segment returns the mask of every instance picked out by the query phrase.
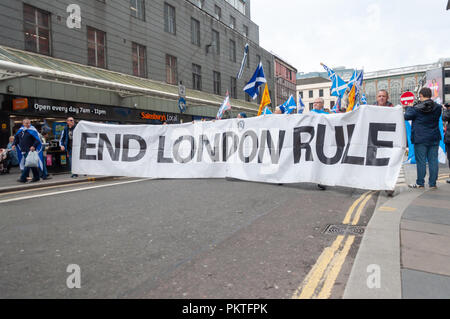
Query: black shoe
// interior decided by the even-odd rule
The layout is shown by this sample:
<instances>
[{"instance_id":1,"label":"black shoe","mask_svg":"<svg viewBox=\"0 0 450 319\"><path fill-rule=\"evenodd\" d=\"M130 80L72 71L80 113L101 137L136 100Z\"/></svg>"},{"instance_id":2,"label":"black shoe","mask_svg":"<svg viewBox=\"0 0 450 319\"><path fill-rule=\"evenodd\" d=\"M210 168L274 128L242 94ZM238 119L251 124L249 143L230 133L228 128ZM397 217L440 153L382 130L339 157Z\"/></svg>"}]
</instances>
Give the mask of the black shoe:
<instances>
[{"instance_id":1,"label":"black shoe","mask_svg":"<svg viewBox=\"0 0 450 319\"><path fill-rule=\"evenodd\" d=\"M385 191L387 196L389 197L393 197L394 195L394 191L391 191L387 190Z\"/></svg>"},{"instance_id":2,"label":"black shoe","mask_svg":"<svg viewBox=\"0 0 450 319\"><path fill-rule=\"evenodd\" d=\"M77 174L73 174L72 173L71 178L76 178L79 176Z\"/></svg>"},{"instance_id":3,"label":"black shoe","mask_svg":"<svg viewBox=\"0 0 450 319\"><path fill-rule=\"evenodd\" d=\"M450 183L450 179L448 179L447 178L446 183Z\"/></svg>"},{"instance_id":4,"label":"black shoe","mask_svg":"<svg viewBox=\"0 0 450 319\"><path fill-rule=\"evenodd\" d=\"M26 183L27 181L26 180L18 179L17 182Z\"/></svg>"},{"instance_id":5,"label":"black shoe","mask_svg":"<svg viewBox=\"0 0 450 319\"><path fill-rule=\"evenodd\" d=\"M52 179L52 177L50 176L46 176L48 177L44 177L41 179L46 180Z\"/></svg>"},{"instance_id":6,"label":"black shoe","mask_svg":"<svg viewBox=\"0 0 450 319\"><path fill-rule=\"evenodd\" d=\"M318 188L321 190L326 190L326 186L319 184L317 184Z\"/></svg>"},{"instance_id":7,"label":"black shoe","mask_svg":"<svg viewBox=\"0 0 450 319\"><path fill-rule=\"evenodd\" d=\"M32 179L31 182L37 182L41 179Z\"/></svg>"}]
</instances>

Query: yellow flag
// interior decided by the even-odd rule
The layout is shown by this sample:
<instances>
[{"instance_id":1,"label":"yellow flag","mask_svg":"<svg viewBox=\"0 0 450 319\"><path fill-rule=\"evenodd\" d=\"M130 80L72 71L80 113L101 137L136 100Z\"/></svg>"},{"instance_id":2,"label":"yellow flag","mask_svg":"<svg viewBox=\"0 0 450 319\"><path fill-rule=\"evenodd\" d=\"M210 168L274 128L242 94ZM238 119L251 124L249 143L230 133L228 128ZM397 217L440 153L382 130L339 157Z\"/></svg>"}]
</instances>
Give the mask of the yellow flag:
<instances>
[{"instance_id":1,"label":"yellow flag","mask_svg":"<svg viewBox=\"0 0 450 319\"><path fill-rule=\"evenodd\" d=\"M356 85L354 83L348 97L348 106L346 112L348 112L352 111L355 104L355 93L356 95L355 89Z\"/></svg>"},{"instance_id":2,"label":"yellow flag","mask_svg":"<svg viewBox=\"0 0 450 319\"><path fill-rule=\"evenodd\" d=\"M271 103L270 97L267 84L266 82L265 86L261 101L258 112L257 116L260 116L262 112L264 107L269 104Z\"/></svg>"}]
</instances>

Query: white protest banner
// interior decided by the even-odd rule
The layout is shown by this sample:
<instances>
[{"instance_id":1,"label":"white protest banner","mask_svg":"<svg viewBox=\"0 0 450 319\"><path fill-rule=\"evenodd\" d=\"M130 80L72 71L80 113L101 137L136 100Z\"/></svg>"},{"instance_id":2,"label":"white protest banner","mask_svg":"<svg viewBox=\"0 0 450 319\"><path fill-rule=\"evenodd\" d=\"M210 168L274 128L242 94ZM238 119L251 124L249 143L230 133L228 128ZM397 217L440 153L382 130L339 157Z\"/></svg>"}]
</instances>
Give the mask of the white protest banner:
<instances>
[{"instance_id":1,"label":"white protest banner","mask_svg":"<svg viewBox=\"0 0 450 319\"><path fill-rule=\"evenodd\" d=\"M290 183L307 182L375 190L393 190L400 170L405 147L405 126L401 107L389 108L365 105L352 112L341 114L317 114L269 115L250 118L168 125L111 125L82 121L76 126L73 143L73 173L80 174L160 178L218 178L231 177L244 180L274 183Z\"/></svg>"}]
</instances>

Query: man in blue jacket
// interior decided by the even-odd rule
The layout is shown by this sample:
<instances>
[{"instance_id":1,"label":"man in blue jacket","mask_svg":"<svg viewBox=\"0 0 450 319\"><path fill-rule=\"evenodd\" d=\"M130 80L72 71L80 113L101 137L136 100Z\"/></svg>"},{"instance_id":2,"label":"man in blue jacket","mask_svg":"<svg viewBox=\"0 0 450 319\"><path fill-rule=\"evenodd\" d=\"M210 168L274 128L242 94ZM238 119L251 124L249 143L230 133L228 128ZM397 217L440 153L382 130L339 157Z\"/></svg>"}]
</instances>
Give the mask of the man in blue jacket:
<instances>
[{"instance_id":1,"label":"man in blue jacket","mask_svg":"<svg viewBox=\"0 0 450 319\"><path fill-rule=\"evenodd\" d=\"M66 152L70 170L72 170L72 148L73 136L73 132L75 128L75 122L73 117L68 117L66 121L67 125L62 132L61 136L59 141L61 150ZM75 178L79 176L76 174L72 174L70 177Z\"/></svg>"},{"instance_id":2,"label":"man in blue jacket","mask_svg":"<svg viewBox=\"0 0 450 319\"><path fill-rule=\"evenodd\" d=\"M415 156L417 165L417 179L415 184L409 185L412 188L424 188L427 160L429 167L429 187L433 189L437 188L436 183L439 168L438 157L438 153L441 136L439 126L439 121L442 111L442 106L434 102L431 98L432 94L431 89L427 88L422 88L419 93L420 103L407 108L404 116L405 120L412 120L411 141L414 145Z\"/></svg>"}]
</instances>

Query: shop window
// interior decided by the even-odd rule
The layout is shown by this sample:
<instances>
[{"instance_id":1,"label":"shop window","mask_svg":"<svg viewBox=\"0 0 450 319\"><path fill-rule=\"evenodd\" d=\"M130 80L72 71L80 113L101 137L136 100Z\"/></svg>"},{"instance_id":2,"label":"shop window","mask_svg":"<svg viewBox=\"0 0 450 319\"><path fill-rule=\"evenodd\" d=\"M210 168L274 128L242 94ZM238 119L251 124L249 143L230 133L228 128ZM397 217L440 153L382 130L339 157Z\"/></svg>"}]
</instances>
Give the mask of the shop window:
<instances>
[{"instance_id":1,"label":"shop window","mask_svg":"<svg viewBox=\"0 0 450 319\"><path fill-rule=\"evenodd\" d=\"M178 84L177 75L177 58L170 55L166 55L166 82L169 84L177 85Z\"/></svg>"},{"instance_id":2,"label":"shop window","mask_svg":"<svg viewBox=\"0 0 450 319\"><path fill-rule=\"evenodd\" d=\"M49 13L26 4L23 4L23 13L25 44L25 50L39 53L41 54L50 55L50 15Z\"/></svg>"},{"instance_id":3,"label":"shop window","mask_svg":"<svg viewBox=\"0 0 450 319\"><path fill-rule=\"evenodd\" d=\"M147 76L146 63L146 47L133 42L132 45L132 49L133 71L134 76L145 77Z\"/></svg>"},{"instance_id":4,"label":"shop window","mask_svg":"<svg viewBox=\"0 0 450 319\"><path fill-rule=\"evenodd\" d=\"M97 67L106 68L106 33L88 26L87 28L88 40L88 65Z\"/></svg>"}]
</instances>

